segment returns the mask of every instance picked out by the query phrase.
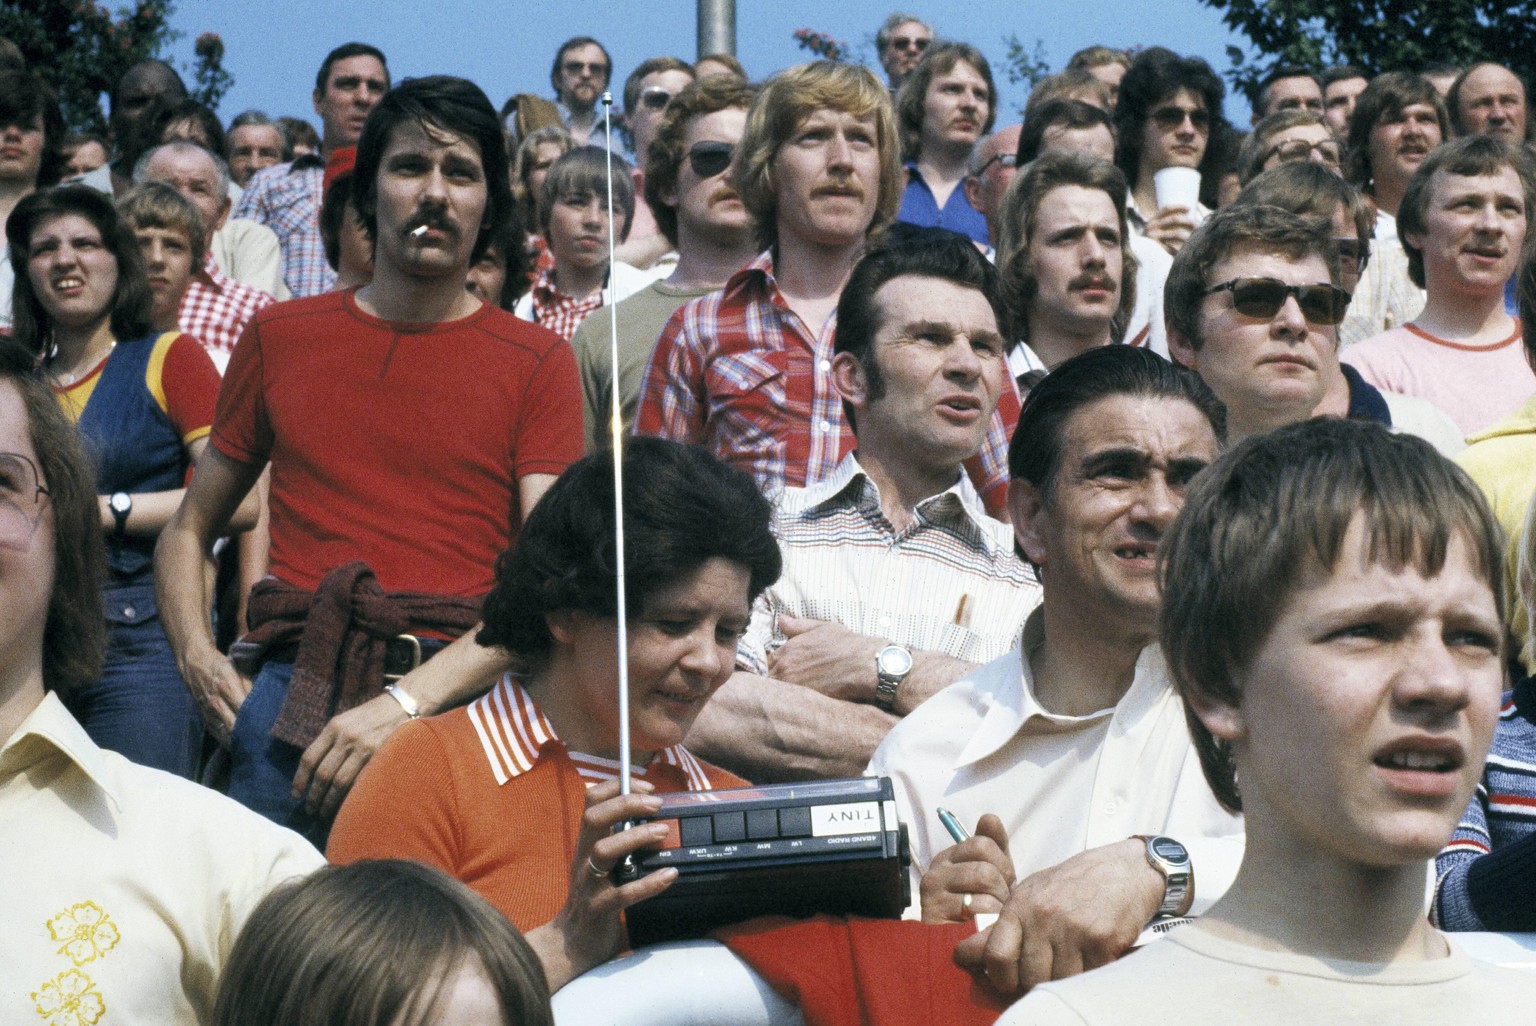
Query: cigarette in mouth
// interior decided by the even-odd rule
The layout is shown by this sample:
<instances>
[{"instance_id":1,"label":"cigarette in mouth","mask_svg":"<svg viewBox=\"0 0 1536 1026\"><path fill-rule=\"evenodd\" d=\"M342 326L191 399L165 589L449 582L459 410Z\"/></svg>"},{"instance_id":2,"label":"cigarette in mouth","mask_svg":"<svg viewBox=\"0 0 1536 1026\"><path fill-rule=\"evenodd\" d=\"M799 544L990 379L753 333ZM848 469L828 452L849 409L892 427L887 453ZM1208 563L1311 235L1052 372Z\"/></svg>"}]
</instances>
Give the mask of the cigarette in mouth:
<instances>
[{"instance_id":1,"label":"cigarette in mouth","mask_svg":"<svg viewBox=\"0 0 1536 1026\"><path fill-rule=\"evenodd\" d=\"M410 237L414 239L419 238L425 235L429 229L428 224L422 224L416 228L410 233Z\"/></svg>"}]
</instances>

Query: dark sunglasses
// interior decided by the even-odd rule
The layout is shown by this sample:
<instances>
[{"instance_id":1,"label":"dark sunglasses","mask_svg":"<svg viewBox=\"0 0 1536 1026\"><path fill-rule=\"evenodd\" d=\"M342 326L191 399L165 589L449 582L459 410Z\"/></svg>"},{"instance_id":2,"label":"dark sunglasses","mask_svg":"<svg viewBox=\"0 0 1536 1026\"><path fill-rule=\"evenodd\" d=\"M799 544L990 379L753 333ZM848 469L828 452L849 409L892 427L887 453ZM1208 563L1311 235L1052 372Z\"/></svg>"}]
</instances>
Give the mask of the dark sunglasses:
<instances>
[{"instance_id":1,"label":"dark sunglasses","mask_svg":"<svg viewBox=\"0 0 1536 1026\"><path fill-rule=\"evenodd\" d=\"M1290 285L1270 277L1240 277L1210 287L1203 294L1208 296L1220 291L1231 291L1233 298L1233 306L1240 314L1260 319L1271 319L1277 315L1289 297L1294 296L1305 319L1311 324L1336 326L1345 318L1351 294L1330 284Z\"/></svg>"},{"instance_id":2,"label":"dark sunglasses","mask_svg":"<svg viewBox=\"0 0 1536 1026\"><path fill-rule=\"evenodd\" d=\"M1152 118L1161 130L1170 131L1180 128L1187 117L1197 131L1206 131L1210 124L1210 113L1204 109L1187 109L1176 106L1165 106L1152 112Z\"/></svg>"},{"instance_id":3,"label":"dark sunglasses","mask_svg":"<svg viewBox=\"0 0 1536 1026\"><path fill-rule=\"evenodd\" d=\"M925 50L931 41L927 38L896 37L891 39L890 44L892 48L904 50L909 48L921 52Z\"/></svg>"},{"instance_id":4,"label":"dark sunglasses","mask_svg":"<svg viewBox=\"0 0 1536 1026\"><path fill-rule=\"evenodd\" d=\"M608 72L608 64L601 62L566 61L562 65L562 69L566 74L573 75L581 74L585 70L596 76L606 76Z\"/></svg>"},{"instance_id":5,"label":"dark sunglasses","mask_svg":"<svg viewBox=\"0 0 1536 1026\"><path fill-rule=\"evenodd\" d=\"M641 91L639 99L643 106L653 111L659 111L665 108L672 98L673 94L669 91L659 86L650 86Z\"/></svg>"},{"instance_id":6,"label":"dark sunglasses","mask_svg":"<svg viewBox=\"0 0 1536 1026\"><path fill-rule=\"evenodd\" d=\"M689 165L696 176L702 179L712 178L724 172L730 165L735 147L729 143L717 141L703 141L693 145L688 152Z\"/></svg>"}]
</instances>

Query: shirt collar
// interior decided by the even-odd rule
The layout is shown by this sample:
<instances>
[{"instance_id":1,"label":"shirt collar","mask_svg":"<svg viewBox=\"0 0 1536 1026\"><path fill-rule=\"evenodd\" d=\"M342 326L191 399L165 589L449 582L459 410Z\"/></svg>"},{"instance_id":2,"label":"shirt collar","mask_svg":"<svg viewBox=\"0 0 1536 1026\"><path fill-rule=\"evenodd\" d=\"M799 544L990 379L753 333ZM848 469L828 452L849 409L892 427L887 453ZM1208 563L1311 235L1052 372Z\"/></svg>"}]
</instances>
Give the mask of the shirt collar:
<instances>
[{"instance_id":1,"label":"shirt collar","mask_svg":"<svg viewBox=\"0 0 1536 1026\"><path fill-rule=\"evenodd\" d=\"M119 812L122 808L121 796L114 787L106 766L103 750L92 741L78 722L66 709L55 693L48 692L36 708L25 718L11 738L0 749L0 775L10 776L44 759L50 748L78 767L112 802Z\"/></svg>"},{"instance_id":2,"label":"shirt collar","mask_svg":"<svg viewBox=\"0 0 1536 1026\"><path fill-rule=\"evenodd\" d=\"M502 785L536 766L546 747L559 739L552 725L538 708L532 697L511 673L506 673L492 690L468 706L469 716L497 784ZM651 765L663 764L677 767L687 780L690 790L708 789L709 785L706 774L696 758L680 744L659 750ZM595 764L600 760L586 759Z\"/></svg>"},{"instance_id":3,"label":"shirt collar","mask_svg":"<svg viewBox=\"0 0 1536 1026\"><path fill-rule=\"evenodd\" d=\"M979 493L962 469L955 484L945 491L922 500L915 506L920 520L926 523L961 522L972 537L971 542L992 554L997 545L986 529L987 518ZM880 504L878 487L858 461L856 451L851 451L843 457L831 474L803 490L803 505L807 511L843 502L878 511Z\"/></svg>"},{"instance_id":4,"label":"shirt collar","mask_svg":"<svg viewBox=\"0 0 1536 1026\"><path fill-rule=\"evenodd\" d=\"M982 708L982 722L956 759L954 770L976 763L996 754L1035 718L1060 731L1078 729L1107 718L1118 720L1127 730L1169 700L1176 702L1160 647L1152 644L1143 650L1137 661L1131 687L1117 704L1080 717L1049 712L1041 705L1034 692L1031 658L1045 643L1043 605L1030 613L1022 630L1020 646L974 673L989 676L996 686L977 688Z\"/></svg>"},{"instance_id":5,"label":"shirt collar","mask_svg":"<svg viewBox=\"0 0 1536 1026\"><path fill-rule=\"evenodd\" d=\"M223 273L213 256L211 252L206 256L204 265L198 276L203 279L203 283L221 293L225 292L231 279Z\"/></svg>"}]
</instances>

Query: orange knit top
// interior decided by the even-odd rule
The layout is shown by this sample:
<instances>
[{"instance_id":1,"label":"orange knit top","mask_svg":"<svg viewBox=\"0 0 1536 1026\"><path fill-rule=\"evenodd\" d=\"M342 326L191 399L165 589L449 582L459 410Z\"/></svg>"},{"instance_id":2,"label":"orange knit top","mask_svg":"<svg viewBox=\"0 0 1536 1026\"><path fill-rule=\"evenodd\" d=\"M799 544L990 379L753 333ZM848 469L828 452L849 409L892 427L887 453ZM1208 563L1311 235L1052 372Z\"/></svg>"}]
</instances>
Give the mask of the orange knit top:
<instances>
[{"instance_id":1,"label":"orange knit top","mask_svg":"<svg viewBox=\"0 0 1536 1026\"><path fill-rule=\"evenodd\" d=\"M525 932L550 921L564 904L588 785L614 775L616 764L568 751L525 691L508 674L492 691L464 708L403 725L369 762L338 814L326 848L329 860L338 865L371 858L406 858L439 868L484 896ZM640 776L662 792L747 786L741 778L699 760L680 745L660 751Z\"/></svg>"}]
</instances>

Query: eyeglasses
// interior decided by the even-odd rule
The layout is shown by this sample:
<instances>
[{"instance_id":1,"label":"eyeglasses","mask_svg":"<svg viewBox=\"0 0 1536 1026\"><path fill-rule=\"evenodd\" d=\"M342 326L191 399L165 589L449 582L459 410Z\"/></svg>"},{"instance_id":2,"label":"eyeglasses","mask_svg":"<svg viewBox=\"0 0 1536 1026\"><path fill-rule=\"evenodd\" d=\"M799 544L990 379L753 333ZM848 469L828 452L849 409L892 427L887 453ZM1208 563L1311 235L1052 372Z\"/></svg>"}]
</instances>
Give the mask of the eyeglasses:
<instances>
[{"instance_id":1,"label":"eyeglasses","mask_svg":"<svg viewBox=\"0 0 1536 1026\"><path fill-rule=\"evenodd\" d=\"M0 453L0 548L21 549L26 547L35 530L40 517L42 497L50 493L41 485L39 473L35 464L30 458L17 453Z\"/></svg>"},{"instance_id":2,"label":"eyeglasses","mask_svg":"<svg viewBox=\"0 0 1536 1026\"><path fill-rule=\"evenodd\" d=\"M673 97L671 92L660 86L653 86L644 88L639 95L639 102L646 108L653 111L659 111L664 109Z\"/></svg>"},{"instance_id":3,"label":"eyeglasses","mask_svg":"<svg viewBox=\"0 0 1536 1026\"><path fill-rule=\"evenodd\" d=\"M1151 116L1159 128L1165 131L1172 131L1181 127L1187 117L1196 131L1204 132L1210 128L1210 113L1202 108L1188 109L1173 105L1154 110Z\"/></svg>"},{"instance_id":4,"label":"eyeglasses","mask_svg":"<svg viewBox=\"0 0 1536 1026\"><path fill-rule=\"evenodd\" d=\"M717 141L702 141L693 145L688 152L689 164L694 174L701 179L712 178L724 172L729 166L733 157L735 147L729 143Z\"/></svg>"},{"instance_id":5,"label":"eyeglasses","mask_svg":"<svg viewBox=\"0 0 1536 1026\"><path fill-rule=\"evenodd\" d=\"M926 37L895 37L890 40L890 48L904 50L911 49L922 53L930 43L930 39Z\"/></svg>"},{"instance_id":6,"label":"eyeglasses","mask_svg":"<svg viewBox=\"0 0 1536 1026\"><path fill-rule=\"evenodd\" d=\"M1239 277L1208 288L1203 294L1208 296L1220 291L1231 291L1233 298L1233 306L1240 314L1260 319L1271 319L1277 315L1289 297L1294 296L1305 319L1313 325L1337 326L1344 319L1351 296L1345 291L1330 284L1291 285L1270 277Z\"/></svg>"},{"instance_id":7,"label":"eyeglasses","mask_svg":"<svg viewBox=\"0 0 1536 1026\"><path fill-rule=\"evenodd\" d=\"M1323 162L1336 168L1339 166L1342 155L1340 145L1334 140L1312 142L1296 139L1280 143L1269 149L1265 155L1263 164L1277 157L1283 163L1308 161L1315 152Z\"/></svg>"},{"instance_id":8,"label":"eyeglasses","mask_svg":"<svg viewBox=\"0 0 1536 1026\"><path fill-rule=\"evenodd\" d=\"M1356 237L1334 237L1334 242L1339 252L1341 271L1354 274L1361 274L1369 262L1369 246Z\"/></svg>"},{"instance_id":9,"label":"eyeglasses","mask_svg":"<svg viewBox=\"0 0 1536 1026\"><path fill-rule=\"evenodd\" d=\"M572 60L562 63L562 70L568 75L574 76L586 71L598 77L606 77L608 73L608 65L603 62L584 62Z\"/></svg>"},{"instance_id":10,"label":"eyeglasses","mask_svg":"<svg viewBox=\"0 0 1536 1026\"><path fill-rule=\"evenodd\" d=\"M1013 153L997 153L990 157L978 168L974 171L973 176L979 178L983 176L994 163L1000 164L1003 168L1016 169L1017 165L1017 155Z\"/></svg>"}]
</instances>

